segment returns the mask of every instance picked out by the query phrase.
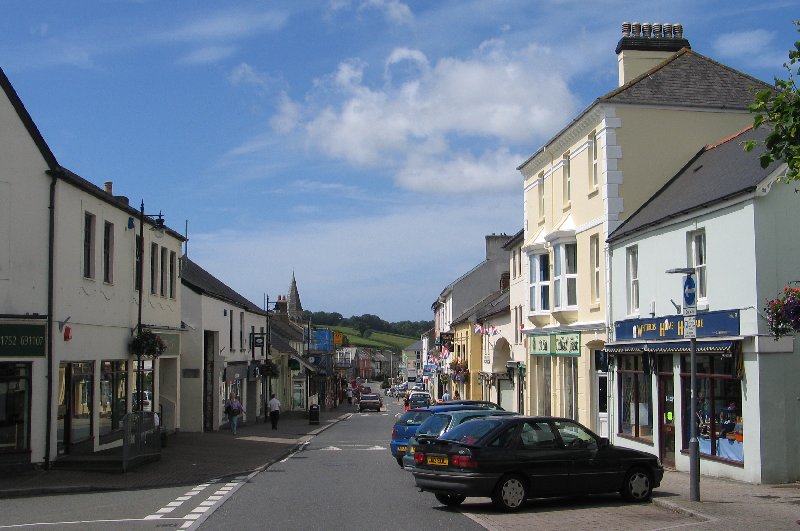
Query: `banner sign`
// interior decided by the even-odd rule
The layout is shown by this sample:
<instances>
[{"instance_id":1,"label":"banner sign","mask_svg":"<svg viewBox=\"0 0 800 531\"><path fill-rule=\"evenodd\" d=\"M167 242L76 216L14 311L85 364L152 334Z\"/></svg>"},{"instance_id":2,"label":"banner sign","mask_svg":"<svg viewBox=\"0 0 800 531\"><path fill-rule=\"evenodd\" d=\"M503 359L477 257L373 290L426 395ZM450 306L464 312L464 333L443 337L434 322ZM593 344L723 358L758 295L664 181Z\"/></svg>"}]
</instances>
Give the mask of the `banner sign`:
<instances>
[{"instance_id":1,"label":"banner sign","mask_svg":"<svg viewBox=\"0 0 800 531\"><path fill-rule=\"evenodd\" d=\"M614 323L614 341L643 340L659 340L684 339L684 317L680 315L674 315L659 318L633 319L618 321ZM738 336L740 332L739 310L728 310L724 311L706 312L698 313L695 318L696 337L700 338L734 336Z\"/></svg>"},{"instance_id":2,"label":"banner sign","mask_svg":"<svg viewBox=\"0 0 800 531\"><path fill-rule=\"evenodd\" d=\"M571 333L537 334L530 335L528 339L528 354L542 356L580 356L581 350L581 332L573 332Z\"/></svg>"}]
</instances>

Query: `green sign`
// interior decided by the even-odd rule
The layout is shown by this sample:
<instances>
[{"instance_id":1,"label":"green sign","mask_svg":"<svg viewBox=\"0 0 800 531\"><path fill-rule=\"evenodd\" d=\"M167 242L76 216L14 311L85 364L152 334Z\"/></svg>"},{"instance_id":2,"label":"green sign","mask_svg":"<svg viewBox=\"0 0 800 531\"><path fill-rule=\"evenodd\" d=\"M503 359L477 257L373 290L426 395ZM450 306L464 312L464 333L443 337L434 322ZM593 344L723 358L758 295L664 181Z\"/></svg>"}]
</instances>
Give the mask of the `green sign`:
<instances>
[{"instance_id":1,"label":"green sign","mask_svg":"<svg viewBox=\"0 0 800 531\"><path fill-rule=\"evenodd\" d=\"M46 334L46 324L20 324L0 323L0 357L39 356L45 356Z\"/></svg>"},{"instance_id":2,"label":"green sign","mask_svg":"<svg viewBox=\"0 0 800 531\"><path fill-rule=\"evenodd\" d=\"M528 340L528 354L540 356L580 356L581 352L581 335L579 331L572 333L563 333L531 335Z\"/></svg>"}]
</instances>

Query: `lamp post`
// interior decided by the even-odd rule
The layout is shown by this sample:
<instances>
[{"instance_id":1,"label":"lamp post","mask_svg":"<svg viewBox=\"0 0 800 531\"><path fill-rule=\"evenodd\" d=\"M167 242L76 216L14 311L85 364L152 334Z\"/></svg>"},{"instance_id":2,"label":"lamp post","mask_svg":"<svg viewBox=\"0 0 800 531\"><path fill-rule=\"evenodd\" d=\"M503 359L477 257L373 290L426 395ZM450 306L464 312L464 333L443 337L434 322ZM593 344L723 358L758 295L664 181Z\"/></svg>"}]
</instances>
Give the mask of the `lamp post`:
<instances>
[{"instance_id":1,"label":"lamp post","mask_svg":"<svg viewBox=\"0 0 800 531\"><path fill-rule=\"evenodd\" d=\"M697 436L697 402L696 371L697 367L696 350L696 284L694 279L695 269L686 267L666 270L667 274L680 274L685 275L683 285L683 304L682 313L684 317L684 338L690 339L690 420L689 424L690 430L689 450L690 470L690 501L700 501L700 481L699 442Z\"/></svg>"},{"instance_id":2,"label":"lamp post","mask_svg":"<svg viewBox=\"0 0 800 531\"><path fill-rule=\"evenodd\" d=\"M138 337L142 332L142 313L143 291L143 269L144 247L143 230L145 214L144 209L144 203L142 199L140 208L138 241L136 247L137 273L137 288L139 292L137 324L136 331ZM143 412L143 376L142 355L142 351L137 351L137 386L138 410ZM163 237L165 231L165 227L162 212L152 216L156 218L152 230L157 238Z\"/></svg>"}]
</instances>

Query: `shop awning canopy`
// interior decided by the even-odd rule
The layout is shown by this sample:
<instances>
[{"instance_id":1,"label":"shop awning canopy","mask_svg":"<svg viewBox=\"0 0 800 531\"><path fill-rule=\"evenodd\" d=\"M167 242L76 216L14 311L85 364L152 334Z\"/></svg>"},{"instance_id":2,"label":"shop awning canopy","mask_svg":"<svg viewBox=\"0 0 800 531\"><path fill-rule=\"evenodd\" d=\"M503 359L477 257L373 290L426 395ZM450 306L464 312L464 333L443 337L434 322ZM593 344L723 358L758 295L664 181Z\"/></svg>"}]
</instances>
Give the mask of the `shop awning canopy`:
<instances>
[{"instance_id":1,"label":"shop awning canopy","mask_svg":"<svg viewBox=\"0 0 800 531\"><path fill-rule=\"evenodd\" d=\"M631 354L647 352L652 353L670 353L674 352L687 353L691 352L691 343L688 339L681 341L634 342L607 343L603 349L606 353L613 354ZM732 352L739 340L696 340L696 353L719 353Z\"/></svg>"}]
</instances>

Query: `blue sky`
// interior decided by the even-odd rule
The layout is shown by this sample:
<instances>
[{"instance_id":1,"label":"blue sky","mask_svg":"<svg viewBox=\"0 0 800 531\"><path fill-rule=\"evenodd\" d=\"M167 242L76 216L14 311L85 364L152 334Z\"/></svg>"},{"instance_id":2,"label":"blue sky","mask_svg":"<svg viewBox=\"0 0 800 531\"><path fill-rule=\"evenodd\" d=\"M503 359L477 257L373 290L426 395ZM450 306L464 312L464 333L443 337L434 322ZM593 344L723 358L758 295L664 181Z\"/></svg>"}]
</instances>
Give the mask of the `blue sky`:
<instances>
[{"instance_id":1,"label":"blue sky","mask_svg":"<svg viewBox=\"0 0 800 531\"><path fill-rule=\"evenodd\" d=\"M1 0L0 63L60 163L98 186L111 179L115 194L128 196L134 205L144 199L147 212L164 211L169 226L183 233L188 222L189 257L257 304L287 293L294 272L304 309L354 315L373 313L389 321L432 319L431 305L443 288L484 259L486 233L516 233L522 226L522 180L515 168L595 98L615 88L617 81L616 48L622 21L680 22L693 50L766 81L785 74L781 66L798 35L790 21L800 16L800 1L500 0L365 0L224 2Z\"/></svg>"}]
</instances>

